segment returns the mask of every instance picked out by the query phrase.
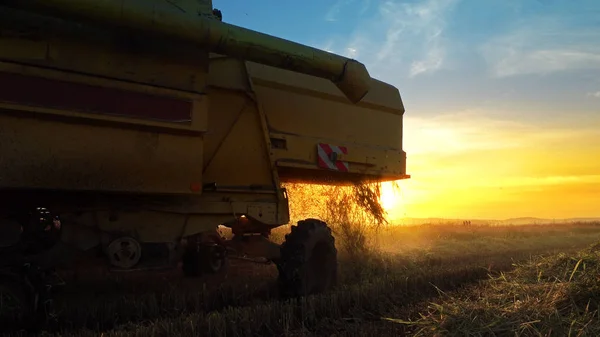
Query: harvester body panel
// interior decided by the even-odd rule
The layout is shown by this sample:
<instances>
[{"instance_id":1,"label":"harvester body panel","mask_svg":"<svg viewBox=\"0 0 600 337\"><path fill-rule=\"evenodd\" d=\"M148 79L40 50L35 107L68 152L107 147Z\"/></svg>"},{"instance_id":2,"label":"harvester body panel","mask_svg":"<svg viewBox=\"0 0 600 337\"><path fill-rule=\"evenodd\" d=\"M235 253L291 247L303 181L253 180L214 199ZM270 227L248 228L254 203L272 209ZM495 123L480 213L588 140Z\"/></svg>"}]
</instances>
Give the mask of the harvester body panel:
<instances>
[{"instance_id":1,"label":"harvester body panel","mask_svg":"<svg viewBox=\"0 0 600 337\"><path fill-rule=\"evenodd\" d=\"M407 178L405 167L406 156L402 149L402 121L404 109L398 89L372 78L358 61L224 23L205 12L199 13L192 1L182 1L180 10L167 1L9 0L0 2L0 86L8 89L0 91L0 176L1 218L23 205L39 205L60 211L64 218L66 236L79 240L79 246L92 247L95 239L82 242L84 228L96 227L108 233L128 233L143 242L175 242L184 237L207 231L242 215L253 220L244 231L262 234L289 221L288 198L280 182L291 181L346 184L364 180L383 181ZM81 231L68 232L80 224Z\"/></svg>"}]
</instances>

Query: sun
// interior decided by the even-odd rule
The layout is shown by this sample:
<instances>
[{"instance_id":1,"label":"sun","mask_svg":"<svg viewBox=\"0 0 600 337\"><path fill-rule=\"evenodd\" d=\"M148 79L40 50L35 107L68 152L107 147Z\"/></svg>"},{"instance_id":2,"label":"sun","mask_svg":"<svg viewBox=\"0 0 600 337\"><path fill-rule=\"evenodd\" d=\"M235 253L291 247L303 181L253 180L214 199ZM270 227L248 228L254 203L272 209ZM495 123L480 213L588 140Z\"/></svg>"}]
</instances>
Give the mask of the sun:
<instances>
[{"instance_id":1,"label":"sun","mask_svg":"<svg viewBox=\"0 0 600 337\"><path fill-rule=\"evenodd\" d=\"M388 212L394 209L397 205L399 201L398 191L395 188L392 182L384 182L381 186L381 190L380 201L383 208Z\"/></svg>"},{"instance_id":2,"label":"sun","mask_svg":"<svg viewBox=\"0 0 600 337\"><path fill-rule=\"evenodd\" d=\"M409 191L406 188L406 181L394 181L390 182L383 182L381 185L381 189L380 202L383 209L387 214L388 221L394 222L403 218L407 217L408 211L407 206L410 204L406 198Z\"/></svg>"}]
</instances>

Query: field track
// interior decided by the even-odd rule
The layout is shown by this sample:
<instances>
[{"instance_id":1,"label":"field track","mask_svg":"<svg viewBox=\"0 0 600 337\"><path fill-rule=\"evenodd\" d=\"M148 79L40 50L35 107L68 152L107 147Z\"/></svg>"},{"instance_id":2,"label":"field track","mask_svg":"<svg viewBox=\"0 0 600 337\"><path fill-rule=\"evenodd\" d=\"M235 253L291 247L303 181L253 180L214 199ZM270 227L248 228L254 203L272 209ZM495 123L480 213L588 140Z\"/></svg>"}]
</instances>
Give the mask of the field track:
<instances>
[{"instance_id":1,"label":"field track","mask_svg":"<svg viewBox=\"0 0 600 337\"><path fill-rule=\"evenodd\" d=\"M526 261L536 255L579 251L600 239L600 226L550 231L544 235L532 233L524 236L532 243L524 246L516 234L505 235L509 230L502 232L501 239L493 238L481 243L481 233L471 237L450 229L441 237L445 243L452 241L452 235L462 238L451 244L457 247L472 246L477 250L456 249L454 254L445 254L446 247L434 243L427 248L395 253L387 252L362 260L342 254L340 261L341 285L336 291L294 302L279 299L275 285L277 274L275 266L232 260L224 273L196 279L183 279L179 270L117 274L100 276L92 273L80 278L76 284L71 283L58 300L47 331L48 335L59 332L64 336L94 336L103 331L105 336L188 335L219 336L308 336L315 335L358 336L378 331L380 335L402 335L406 326L380 319L393 313L408 318L415 314L412 307L437 297L440 291L451 291L487 278L491 274L511 270L515 261ZM443 250L437 253L430 247L438 247ZM492 246L483 252L479 246Z\"/></svg>"}]
</instances>

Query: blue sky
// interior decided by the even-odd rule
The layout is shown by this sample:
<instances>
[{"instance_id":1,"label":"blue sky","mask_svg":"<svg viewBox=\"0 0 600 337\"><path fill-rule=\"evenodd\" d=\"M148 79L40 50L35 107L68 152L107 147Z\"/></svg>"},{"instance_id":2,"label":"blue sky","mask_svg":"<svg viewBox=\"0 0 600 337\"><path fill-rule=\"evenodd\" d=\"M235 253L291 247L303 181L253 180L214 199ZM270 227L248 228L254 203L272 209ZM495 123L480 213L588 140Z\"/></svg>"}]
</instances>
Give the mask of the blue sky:
<instances>
[{"instance_id":1,"label":"blue sky","mask_svg":"<svg viewBox=\"0 0 600 337\"><path fill-rule=\"evenodd\" d=\"M494 206L492 199L515 205L526 202L513 196L553 185L548 190L570 191L570 197L583 199L590 207L577 206L578 214L599 215L597 209L600 197L600 0L412 0L408 1L344 0L267 1L213 0L213 6L223 11L223 21L358 59L365 64L372 76L398 87L405 103L405 149L408 154L408 170L413 176L407 199L424 209L433 202L432 194L445 199L466 185L447 186L445 191L439 191L441 184L450 177L475 177L467 185L482 192L509 186L513 189L487 201L491 210ZM552 212L557 199L551 199L530 214L523 210L522 216L573 214ZM453 205L454 215L466 215L473 202ZM447 209L439 213L431 212L430 216L449 214ZM498 213L484 213L480 216L503 216ZM485 160L488 168L481 170L481 160Z\"/></svg>"},{"instance_id":2,"label":"blue sky","mask_svg":"<svg viewBox=\"0 0 600 337\"><path fill-rule=\"evenodd\" d=\"M560 118L561 113L571 116L575 107L583 116L596 112L600 104L600 71L600 0L441 0L409 1L343 0L269 1L213 0L214 7L221 9L227 22L355 58L366 64L373 76L396 85L403 95L408 115L439 114L442 108L455 111L492 108L497 113L509 114L536 121L543 115L547 118ZM514 109L515 103L532 110L525 113ZM554 111L553 117L547 117L548 110Z\"/></svg>"}]
</instances>

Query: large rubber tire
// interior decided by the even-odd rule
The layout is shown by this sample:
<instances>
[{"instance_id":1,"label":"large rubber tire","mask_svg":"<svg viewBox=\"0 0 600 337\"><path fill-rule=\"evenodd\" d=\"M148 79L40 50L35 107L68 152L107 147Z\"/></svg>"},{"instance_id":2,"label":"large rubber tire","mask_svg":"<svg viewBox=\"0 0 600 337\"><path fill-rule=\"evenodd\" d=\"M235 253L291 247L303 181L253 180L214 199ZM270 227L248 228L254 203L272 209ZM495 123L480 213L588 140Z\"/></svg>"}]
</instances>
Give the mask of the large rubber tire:
<instances>
[{"instance_id":1,"label":"large rubber tire","mask_svg":"<svg viewBox=\"0 0 600 337\"><path fill-rule=\"evenodd\" d=\"M221 272L227 266L227 261L225 248L215 244L202 244L191 249L186 250L182 259L182 271L186 277L195 277L200 276L203 274L215 274Z\"/></svg>"},{"instance_id":2,"label":"large rubber tire","mask_svg":"<svg viewBox=\"0 0 600 337\"><path fill-rule=\"evenodd\" d=\"M293 226L290 233L286 235L285 241L281 246L281 257L277 264L279 272L279 280L280 294L284 297L295 297L321 293L332 289L337 284L337 250L335 246L335 240L331 233L331 229L322 221L315 219L308 219L298 222L297 226Z\"/></svg>"}]
</instances>

